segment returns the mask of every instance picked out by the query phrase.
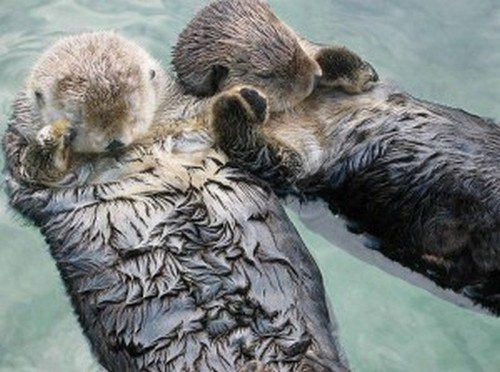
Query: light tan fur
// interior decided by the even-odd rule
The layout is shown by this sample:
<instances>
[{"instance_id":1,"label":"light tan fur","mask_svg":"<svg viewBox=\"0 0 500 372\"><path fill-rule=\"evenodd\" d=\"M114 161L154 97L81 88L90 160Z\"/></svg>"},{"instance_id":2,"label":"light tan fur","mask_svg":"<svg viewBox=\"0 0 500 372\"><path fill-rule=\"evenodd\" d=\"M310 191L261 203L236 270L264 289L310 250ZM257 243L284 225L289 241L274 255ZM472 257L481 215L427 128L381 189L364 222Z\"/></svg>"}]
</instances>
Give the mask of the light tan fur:
<instances>
[{"instance_id":1,"label":"light tan fur","mask_svg":"<svg viewBox=\"0 0 500 372\"><path fill-rule=\"evenodd\" d=\"M39 108L42 122L47 126L59 120L66 120L72 123L73 136L72 147L75 152L84 153L103 152L114 140L126 146L132 143L134 139L146 133L152 122L159 103L163 100L162 96L166 82L159 64L140 48L133 43L111 32L99 32L62 39L40 57L33 69L27 83L27 91ZM70 133L53 133L56 138ZM93 63L81 63L92 58Z\"/></svg>"}]
</instances>

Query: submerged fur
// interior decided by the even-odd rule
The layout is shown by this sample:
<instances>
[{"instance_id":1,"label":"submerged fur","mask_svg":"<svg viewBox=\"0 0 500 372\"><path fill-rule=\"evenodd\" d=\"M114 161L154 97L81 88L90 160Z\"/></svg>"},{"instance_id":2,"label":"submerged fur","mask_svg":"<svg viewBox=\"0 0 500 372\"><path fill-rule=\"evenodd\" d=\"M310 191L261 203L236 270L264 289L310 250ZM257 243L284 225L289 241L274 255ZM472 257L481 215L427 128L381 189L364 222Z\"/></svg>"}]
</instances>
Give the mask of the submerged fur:
<instances>
[{"instance_id":1,"label":"submerged fur","mask_svg":"<svg viewBox=\"0 0 500 372\"><path fill-rule=\"evenodd\" d=\"M204 116L196 116L198 102L182 96L175 85L168 79L163 97L149 131L127 148L95 154L76 154L62 174L49 180L33 178L25 169L27 159L43 120L31 94L24 92L14 102L14 114L3 140L3 147L6 157L7 190L11 205L39 227L48 243L81 324L100 363L110 371L158 371L175 370L222 371L243 369L256 363L272 370L310 370L343 371L348 369L335 340L335 332L327 310L320 272L271 191L253 177L229 166L226 157L214 147Z\"/></svg>"}]
</instances>

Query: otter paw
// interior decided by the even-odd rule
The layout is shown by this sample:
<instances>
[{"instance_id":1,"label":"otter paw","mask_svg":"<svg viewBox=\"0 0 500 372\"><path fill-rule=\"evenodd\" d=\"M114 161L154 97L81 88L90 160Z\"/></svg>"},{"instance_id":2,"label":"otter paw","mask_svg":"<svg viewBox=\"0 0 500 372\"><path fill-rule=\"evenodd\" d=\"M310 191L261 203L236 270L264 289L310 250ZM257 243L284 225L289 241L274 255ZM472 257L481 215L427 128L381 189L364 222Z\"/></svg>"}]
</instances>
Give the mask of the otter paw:
<instances>
[{"instance_id":1,"label":"otter paw","mask_svg":"<svg viewBox=\"0 0 500 372\"><path fill-rule=\"evenodd\" d=\"M268 114L268 107L267 100L263 94L252 88L246 87L237 87L221 94L214 104L213 109L213 115L216 122L219 118L226 122L230 120L234 122L235 125L248 123L251 124L260 124L266 121Z\"/></svg>"},{"instance_id":2,"label":"otter paw","mask_svg":"<svg viewBox=\"0 0 500 372\"><path fill-rule=\"evenodd\" d=\"M266 120L268 111L268 106L266 98L262 94L256 90L249 88L243 88L239 91L241 96L246 102L253 112L254 115L258 122L263 122Z\"/></svg>"},{"instance_id":3,"label":"otter paw","mask_svg":"<svg viewBox=\"0 0 500 372\"><path fill-rule=\"evenodd\" d=\"M320 50L316 56L316 60L322 69L323 75L321 81L321 85L332 87L339 87L350 94L357 94L369 90L379 78L375 69L356 54L346 48L327 47Z\"/></svg>"},{"instance_id":4,"label":"otter paw","mask_svg":"<svg viewBox=\"0 0 500 372\"><path fill-rule=\"evenodd\" d=\"M38 133L36 139L39 149L40 155L51 160L51 166L52 170L61 171L65 171L69 166L71 154L69 145L73 135L73 131L68 121L58 121L51 125L43 127Z\"/></svg>"},{"instance_id":5,"label":"otter paw","mask_svg":"<svg viewBox=\"0 0 500 372\"><path fill-rule=\"evenodd\" d=\"M38 133L36 139L38 143L41 147L52 148L65 147L69 143L72 136L72 130L69 122L64 120L59 120L52 124L53 125L48 125L42 128Z\"/></svg>"}]
</instances>

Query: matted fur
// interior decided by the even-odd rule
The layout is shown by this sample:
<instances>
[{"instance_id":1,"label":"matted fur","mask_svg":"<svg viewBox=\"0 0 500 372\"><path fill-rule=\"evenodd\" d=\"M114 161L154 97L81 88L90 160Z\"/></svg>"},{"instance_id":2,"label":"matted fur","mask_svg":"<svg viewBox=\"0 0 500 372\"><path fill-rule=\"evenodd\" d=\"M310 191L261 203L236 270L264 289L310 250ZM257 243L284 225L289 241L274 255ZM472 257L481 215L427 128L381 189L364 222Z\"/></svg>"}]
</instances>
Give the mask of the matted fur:
<instances>
[{"instance_id":1,"label":"matted fur","mask_svg":"<svg viewBox=\"0 0 500 372\"><path fill-rule=\"evenodd\" d=\"M272 192L252 176L227 165L227 158L214 148L204 117L195 117L196 105L190 98L183 98L175 84L165 74L166 84L148 135L138 139L126 149L71 159L72 163L65 175L48 186L25 171L26 160L37 133L45 124L31 92L20 94L13 106L14 112L3 141L6 163L7 190L11 205L40 228L49 246L82 327L100 363L110 371L225 371L261 365L272 371L346 371L347 367L340 354L326 304L320 272ZM93 64L90 55L83 63Z\"/></svg>"},{"instance_id":2,"label":"matted fur","mask_svg":"<svg viewBox=\"0 0 500 372\"><path fill-rule=\"evenodd\" d=\"M238 81L246 86L244 99L239 95L240 87L227 91L221 101L215 104L214 126L218 142L234 163L269 182L281 193L298 193L312 197L321 197L328 201L332 209L349 217L363 229L382 240L380 251L393 260L421 273L443 287L452 289L495 312L500 314L500 175L498 166L500 158L500 128L495 123L459 110L418 100L405 93L378 88L375 92L348 98L333 87L339 86L349 93L360 93L379 79L370 65L345 48L319 46L301 39L290 29L274 39L271 34L254 25L267 18L273 25L277 21L268 6L257 0L220 0L202 10L184 32L194 38L180 38L175 50L196 50L195 63L185 63L178 76L182 81L205 70L197 64L228 54L219 42L204 36L205 28L210 27L210 35L224 35L224 44L242 47L240 53L249 55L273 48L276 43L296 37L306 52L317 60L323 71L323 86L301 103L283 113L275 113L273 89L282 89L281 77L269 79L265 88L254 84L254 72L242 75ZM248 101L259 101L261 121L239 108L248 106ZM224 10L224 22L213 22L215 10ZM226 66L229 70L239 70L240 61L230 60ZM273 64L278 68L282 60L276 59Z\"/></svg>"},{"instance_id":3,"label":"matted fur","mask_svg":"<svg viewBox=\"0 0 500 372\"><path fill-rule=\"evenodd\" d=\"M460 110L416 99L406 93L382 85L371 92L353 97L326 89L317 92L293 110L281 115L272 115L266 123L257 123L243 114L239 116L225 116L227 107L215 102L214 107L218 112L213 123L218 141L233 163L272 183L276 191L324 198L335 213L342 213L357 223L359 228L381 239L380 251L388 257L424 275L439 285L466 296L496 314L500 314L500 195L500 127L495 123ZM222 102L232 99L233 92L228 92Z\"/></svg>"}]
</instances>

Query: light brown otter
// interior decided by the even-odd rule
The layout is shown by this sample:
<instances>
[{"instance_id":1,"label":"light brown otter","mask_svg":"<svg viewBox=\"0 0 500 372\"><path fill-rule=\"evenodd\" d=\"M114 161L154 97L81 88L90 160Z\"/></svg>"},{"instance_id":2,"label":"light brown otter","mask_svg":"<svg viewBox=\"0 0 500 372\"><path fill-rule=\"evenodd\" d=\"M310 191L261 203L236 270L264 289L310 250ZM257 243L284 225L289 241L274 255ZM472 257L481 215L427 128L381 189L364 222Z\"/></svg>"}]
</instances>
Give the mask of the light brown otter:
<instances>
[{"instance_id":1,"label":"light brown otter","mask_svg":"<svg viewBox=\"0 0 500 372\"><path fill-rule=\"evenodd\" d=\"M274 113L273 99L266 100L266 89L255 89L251 86L230 88L213 104L214 116L213 125L218 143L235 164L270 182L281 193L299 193L307 197L323 197L335 212L340 212L356 222L360 228L381 239L380 251L391 259L419 272L444 288L449 288L472 299L495 313L500 315L500 177L498 165L500 161L500 128L494 122L458 110L415 99L406 93L381 85L371 92L355 96L347 96L325 84L301 103L283 113ZM243 1L241 11L226 12L223 24L214 23L212 27L219 27L222 34L231 22L238 28L242 17L255 16L252 12L263 12L268 19L268 8L257 6L258 1ZM257 28L251 34L227 35L226 44L246 45L248 56L259 50L265 50L266 32L256 38ZM191 50L197 50L196 58L205 62L204 50L211 55L226 53L217 42L207 46L205 37L189 39ZM324 56L318 58L324 77L337 76L338 63L324 63ZM208 24L214 19L210 11L200 13L194 26ZM254 73L249 71L247 81L243 74L238 82L253 84ZM224 8L230 1L215 2L215 7ZM268 81L268 86L283 87L279 81ZM302 42L305 50L315 50L314 45ZM237 69L239 64L235 61L228 69ZM248 106L256 109L253 114L248 114ZM267 40L271 49L275 41ZM189 30L193 36L197 30ZM188 41L181 39L180 45Z\"/></svg>"},{"instance_id":2,"label":"light brown otter","mask_svg":"<svg viewBox=\"0 0 500 372\"><path fill-rule=\"evenodd\" d=\"M221 0L212 3L200 11L197 15L182 32L173 51L173 65L180 82L188 93L203 96L208 96L240 84L248 84L259 89L267 95L272 111L281 111L294 106L305 99L318 84L339 87L353 94L369 89L372 83L378 79L374 69L354 53L345 48L318 46L301 39L296 33L277 18L267 3L260 0Z\"/></svg>"},{"instance_id":3,"label":"light brown otter","mask_svg":"<svg viewBox=\"0 0 500 372\"><path fill-rule=\"evenodd\" d=\"M101 364L109 371L216 371L264 369L268 371L344 371L348 369L337 345L332 320L328 314L320 272L272 192L255 178L228 165L225 155L214 148L204 107L210 105L185 96L154 60L138 46L113 33L92 33L65 38L45 53L36 65L26 88L14 103L14 116L2 141L6 159L8 192L11 205L39 226L49 245L82 326Z\"/></svg>"}]
</instances>

